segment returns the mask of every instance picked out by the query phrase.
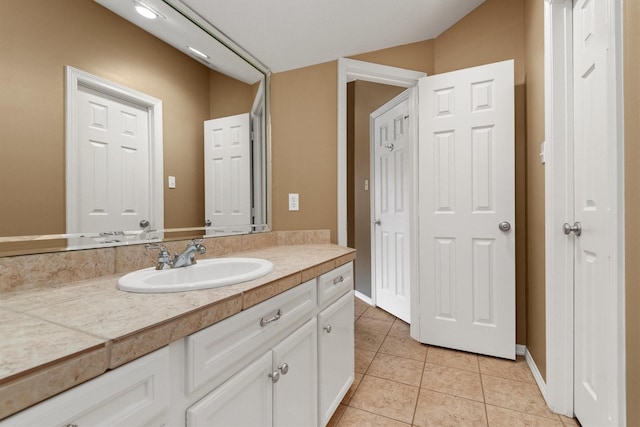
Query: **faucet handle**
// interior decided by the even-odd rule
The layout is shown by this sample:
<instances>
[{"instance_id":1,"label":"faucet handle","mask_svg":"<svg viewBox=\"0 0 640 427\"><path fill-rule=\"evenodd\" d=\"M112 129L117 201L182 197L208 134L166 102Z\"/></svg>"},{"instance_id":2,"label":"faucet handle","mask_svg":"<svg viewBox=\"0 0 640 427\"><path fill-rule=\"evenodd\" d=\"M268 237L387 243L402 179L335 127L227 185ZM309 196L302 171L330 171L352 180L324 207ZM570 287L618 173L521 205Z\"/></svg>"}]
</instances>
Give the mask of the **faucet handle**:
<instances>
[{"instance_id":1,"label":"faucet handle","mask_svg":"<svg viewBox=\"0 0 640 427\"><path fill-rule=\"evenodd\" d=\"M188 244L188 246L194 246L199 254L203 254L206 253L206 247L203 245L204 239L193 239L195 240L191 240Z\"/></svg>"}]
</instances>

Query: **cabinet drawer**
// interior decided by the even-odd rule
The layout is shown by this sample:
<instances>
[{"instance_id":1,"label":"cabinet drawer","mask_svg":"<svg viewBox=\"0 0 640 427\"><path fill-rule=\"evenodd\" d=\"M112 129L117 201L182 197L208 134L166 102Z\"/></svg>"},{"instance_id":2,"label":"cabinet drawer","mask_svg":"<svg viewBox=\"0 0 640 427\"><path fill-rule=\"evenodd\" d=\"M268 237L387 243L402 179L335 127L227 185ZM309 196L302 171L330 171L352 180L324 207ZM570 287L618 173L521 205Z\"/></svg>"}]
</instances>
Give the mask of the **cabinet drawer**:
<instances>
[{"instance_id":1,"label":"cabinet drawer","mask_svg":"<svg viewBox=\"0 0 640 427\"><path fill-rule=\"evenodd\" d=\"M0 427L37 426L63 426L76 425L80 427L87 426L143 426L163 413L169 406L169 348L163 348L71 389L0 422Z\"/></svg>"},{"instance_id":2,"label":"cabinet drawer","mask_svg":"<svg viewBox=\"0 0 640 427\"><path fill-rule=\"evenodd\" d=\"M318 304L322 305L328 302L333 301L353 289L353 262L350 262L318 277Z\"/></svg>"},{"instance_id":3,"label":"cabinet drawer","mask_svg":"<svg viewBox=\"0 0 640 427\"><path fill-rule=\"evenodd\" d=\"M311 280L212 326L196 333L186 338L186 387L189 394L205 383L210 387L215 387L230 377L232 373L245 366L255 358L256 352L266 347L271 340L292 330L308 319L316 307L316 279Z\"/></svg>"}]
</instances>

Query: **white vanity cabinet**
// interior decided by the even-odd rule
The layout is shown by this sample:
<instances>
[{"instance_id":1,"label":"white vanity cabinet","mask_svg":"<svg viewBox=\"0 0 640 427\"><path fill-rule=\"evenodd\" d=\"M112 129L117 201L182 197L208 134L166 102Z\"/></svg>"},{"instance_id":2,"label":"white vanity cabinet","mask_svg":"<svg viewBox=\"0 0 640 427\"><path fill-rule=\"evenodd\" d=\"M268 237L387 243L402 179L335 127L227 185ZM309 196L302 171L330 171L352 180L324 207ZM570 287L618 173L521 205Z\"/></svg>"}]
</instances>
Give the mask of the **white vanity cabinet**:
<instances>
[{"instance_id":1,"label":"white vanity cabinet","mask_svg":"<svg viewBox=\"0 0 640 427\"><path fill-rule=\"evenodd\" d=\"M353 264L348 263L226 320L186 338L187 346L187 369L187 390L196 394L202 389L210 388L212 380L217 387L187 409L187 427L222 426L288 426L297 427L326 425L354 380L354 333Z\"/></svg>"},{"instance_id":2,"label":"white vanity cabinet","mask_svg":"<svg viewBox=\"0 0 640 427\"><path fill-rule=\"evenodd\" d=\"M325 426L328 422L353 382L354 378L354 305L352 288L353 284L353 275L352 262L319 277L318 282L320 309L318 316L318 341L319 400L319 426Z\"/></svg>"},{"instance_id":3,"label":"white vanity cabinet","mask_svg":"<svg viewBox=\"0 0 640 427\"><path fill-rule=\"evenodd\" d=\"M316 360L317 350L316 319L311 319L273 348L235 374L227 381L187 410L187 427L242 426L314 426L317 419L316 395L317 391L317 367Z\"/></svg>"},{"instance_id":4,"label":"white vanity cabinet","mask_svg":"<svg viewBox=\"0 0 640 427\"><path fill-rule=\"evenodd\" d=\"M169 406L169 350L165 347L131 362L23 411L0 422L0 427L21 427L48 426L65 427L132 426L160 425L159 421Z\"/></svg>"},{"instance_id":5,"label":"white vanity cabinet","mask_svg":"<svg viewBox=\"0 0 640 427\"><path fill-rule=\"evenodd\" d=\"M271 426L282 427L325 426L353 382L354 366L353 264L349 263L297 286L191 335L23 411L0 422L0 427L37 426L137 426L152 427Z\"/></svg>"}]
</instances>

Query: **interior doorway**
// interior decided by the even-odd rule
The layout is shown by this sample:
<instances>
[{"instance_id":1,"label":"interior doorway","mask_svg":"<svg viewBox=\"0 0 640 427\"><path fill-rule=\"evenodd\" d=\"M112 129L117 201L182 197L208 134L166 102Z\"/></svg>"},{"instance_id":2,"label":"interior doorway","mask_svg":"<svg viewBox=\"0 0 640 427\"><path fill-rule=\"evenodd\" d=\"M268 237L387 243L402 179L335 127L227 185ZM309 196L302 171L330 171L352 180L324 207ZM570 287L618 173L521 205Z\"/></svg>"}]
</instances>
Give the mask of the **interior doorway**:
<instances>
[{"instance_id":1,"label":"interior doorway","mask_svg":"<svg viewBox=\"0 0 640 427\"><path fill-rule=\"evenodd\" d=\"M371 208L373 201L373 184L372 180L370 138L370 114L403 91L406 88L358 80L347 84L348 97L347 114L349 119L347 126L349 131L347 140L348 150L347 158L348 168L347 198L348 202L347 212L348 218L348 245L358 250L358 259L355 265L356 289L360 296L374 301L374 295L372 269L372 244L371 233L373 226L373 219L371 215Z\"/></svg>"},{"instance_id":2,"label":"interior doorway","mask_svg":"<svg viewBox=\"0 0 640 427\"><path fill-rule=\"evenodd\" d=\"M353 188L353 182L348 186L348 177L352 175L351 170L348 166L347 156L348 148L347 140L348 128L348 107L347 84L354 81L375 83L396 87L396 94L410 87L409 100L411 110L417 112L417 86L418 80L426 75L425 73L354 60L341 58L338 63L338 237L338 243L342 245L348 245L348 229L347 212L348 200L353 201L353 197L347 197L349 188ZM369 294L365 294L356 289L356 295L361 299L369 303L374 302ZM359 257L370 260L371 254L365 255L359 249ZM371 218L368 217L364 226L370 231ZM417 306L413 307L415 301L411 301L411 313L417 313ZM413 127L413 141L417 140L417 127ZM416 216L411 211L411 226ZM416 156L410 156L411 162L415 162ZM410 244L413 251L414 244L413 239ZM355 226L355 221L351 219L351 224ZM411 176L412 185L415 177ZM370 157L366 157L366 161L369 162ZM415 267L411 265L411 271ZM364 224L364 220L359 222ZM369 281L369 290L371 286Z\"/></svg>"}]
</instances>

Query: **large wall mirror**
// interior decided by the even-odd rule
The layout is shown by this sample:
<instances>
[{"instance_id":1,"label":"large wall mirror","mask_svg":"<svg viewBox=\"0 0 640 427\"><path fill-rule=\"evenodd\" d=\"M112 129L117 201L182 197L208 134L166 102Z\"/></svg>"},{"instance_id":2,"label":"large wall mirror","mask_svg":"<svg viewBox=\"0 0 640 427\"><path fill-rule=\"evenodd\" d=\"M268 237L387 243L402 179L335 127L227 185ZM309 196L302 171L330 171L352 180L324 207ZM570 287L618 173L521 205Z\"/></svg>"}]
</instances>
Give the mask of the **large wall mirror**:
<instances>
[{"instance_id":1,"label":"large wall mirror","mask_svg":"<svg viewBox=\"0 0 640 427\"><path fill-rule=\"evenodd\" d=\"M269 145L267 127L269 70L193 12L181 0L55 0L34 0L26 2L3 2L0 6L0 112L0 129L2 133L2 151L0 155L0 256L136 243L154 239L208 236L267 231L269 222ZM69 214L67 137L69 133L67 95L70 68L162 101L162 143L160 191L163 201L162 221L133 230L108 229L69 234L67 222ZM249 152L250 164L234 174L207 173L205 165L205 122L247 115L254 138ZM237 188L237 192L250 206L250 214L235 222L226 222L207 211L224 197L214 193L215 188ZM142 17L133 8L144 4L156 15L154 20ZM239 172L248 175L242 179L243 187L235 186ZM204 182L207 174L216 178L215 185Z\"/></svg>"}]
</instances>

